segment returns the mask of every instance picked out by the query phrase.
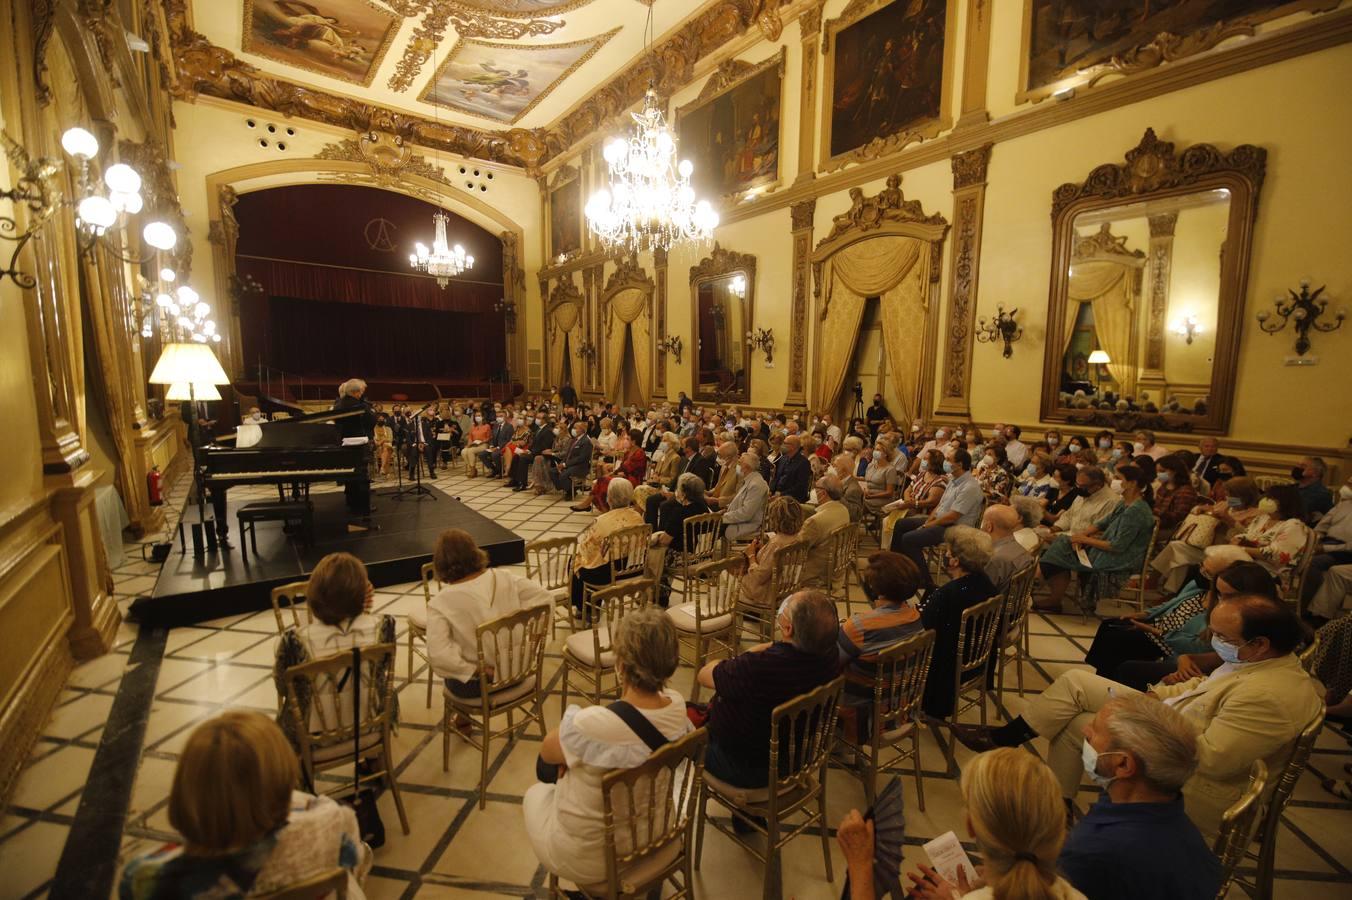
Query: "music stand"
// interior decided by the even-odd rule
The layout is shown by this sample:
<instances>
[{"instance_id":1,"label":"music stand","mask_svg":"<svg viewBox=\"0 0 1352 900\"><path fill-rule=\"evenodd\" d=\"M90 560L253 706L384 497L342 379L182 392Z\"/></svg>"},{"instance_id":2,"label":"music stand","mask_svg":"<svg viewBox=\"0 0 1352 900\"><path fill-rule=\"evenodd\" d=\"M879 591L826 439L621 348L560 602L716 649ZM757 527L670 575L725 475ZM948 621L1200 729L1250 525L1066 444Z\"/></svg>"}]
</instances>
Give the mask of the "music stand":
<instances>
[{"instance_id":1,"label":"music stand","mask_svg":"<svg viewBox=\"0 0 1352 900\"><path fill-rule=\"evenodd\" d=\"M421 474L424 461L421 455L418 451L416 441L408 441L409 446L414 450L413 458L416 462L413 482L405 488L402 483L402 463L400 464L399 485L395 492L390 495L395 501L402 501L410 497L419 501L428 498L435 500L439 499L433 491L422 485ZM432 403L427 403L415 414L415 418L420 417L421 413L433 405Z\"/></svg>"}]
</instances>

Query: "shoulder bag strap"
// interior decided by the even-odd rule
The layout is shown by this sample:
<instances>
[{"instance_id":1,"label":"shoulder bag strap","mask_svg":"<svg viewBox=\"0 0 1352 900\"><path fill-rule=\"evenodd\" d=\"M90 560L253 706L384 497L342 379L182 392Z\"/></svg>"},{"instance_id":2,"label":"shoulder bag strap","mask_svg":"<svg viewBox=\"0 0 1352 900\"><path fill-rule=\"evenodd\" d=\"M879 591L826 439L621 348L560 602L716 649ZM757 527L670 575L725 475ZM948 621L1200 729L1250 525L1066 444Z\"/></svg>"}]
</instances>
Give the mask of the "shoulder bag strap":
<instances>
[{"instance_id":1,"label":"shoulder bag strap","mask_svg":"<svg viewBox=\"0 0 1352 900\"><path fill-rule=\"evenodd\" d=\"M361 761L360 742L361 735L359 726L361 719L360 694L361 682L361 651L359 646L354 646L352 650L353 666L353 718L354 742L354 796L361 791L361 778L360 765Z\"/></svg>"},{"instance_id":2,"label":"shoulder bag strap","mask_svg":"<svg viewBox=\"0 0 1352 900\"><path fill-rule=\"evenodd\" d=\"M617 700L606 707L615 714L649 747L650 751L656 751L670 742L643 714L627 701Z\"/></svg>"}]
</instances>

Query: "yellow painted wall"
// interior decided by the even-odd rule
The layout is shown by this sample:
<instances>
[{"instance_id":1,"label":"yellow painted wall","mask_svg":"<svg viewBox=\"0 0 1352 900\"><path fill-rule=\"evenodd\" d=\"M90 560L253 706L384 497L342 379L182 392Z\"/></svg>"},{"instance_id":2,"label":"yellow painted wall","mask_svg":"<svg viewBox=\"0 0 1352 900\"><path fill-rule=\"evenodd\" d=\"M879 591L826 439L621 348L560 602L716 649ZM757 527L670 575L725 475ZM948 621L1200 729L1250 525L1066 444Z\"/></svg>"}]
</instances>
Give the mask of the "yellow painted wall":
<instances>
[{"instance_id":1,"label":"yellow painted wall","mask_svg":"<svg viewBox=\"0 0 1352 900\"><path fill-rule=\"evenodd\" d=\"M1215 343L1217 305L1220 283L1220 251L1225 239L1229 212L1229 204L1212 204L1206 206L1181 210L1175 228L1170 275L1170 293L1165 319L1165 346L1164 369L1166 381L1170 383L1195 384L1210 381ZM1201 330L1189 345L1183 335L1174 334L1170 329L1188 315L1195 317Z\"/></svg>"}]
</instances>

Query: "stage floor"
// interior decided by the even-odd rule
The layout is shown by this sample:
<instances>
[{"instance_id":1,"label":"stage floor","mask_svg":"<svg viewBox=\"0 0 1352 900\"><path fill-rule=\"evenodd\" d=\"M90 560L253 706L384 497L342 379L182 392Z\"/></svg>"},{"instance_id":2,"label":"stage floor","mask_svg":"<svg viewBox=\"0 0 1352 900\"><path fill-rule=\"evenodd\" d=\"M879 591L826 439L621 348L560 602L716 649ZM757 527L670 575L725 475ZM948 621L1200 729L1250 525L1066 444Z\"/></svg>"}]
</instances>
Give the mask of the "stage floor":
<instances>
[{"instance_id":1,"label":"stage floor","mask_svg":"<svg viewBox=\"0 0 1352 900\"><path fill-rule=\"evenodd\" d=\"M313 490L315 543L308 549L284 533L282 522L266 522L256 525L257 555L240 534L235 510L249 502L276 498L276 489L265 485L233 488L229 493L230 551L208 552L202 560L193 558L188 534L188 553L181 553L177 542L161 569L152 594L134 600L129 615L142 625L181 626L269 608L271 588L304 579L323 556L340 550L354 554L366 564L371 582L377 587L419 580L421 564L430 561L438 534L451 527L467 531L489 556L491 565L510 565L524 561L524 539L431 485L432 498L395 500L393 487L372 491L373 523L379 530L349 533L343 492L335 488ZM196 508L185 508L181 516L186 528L198 519Z\"/></svg>"}]
</instances>

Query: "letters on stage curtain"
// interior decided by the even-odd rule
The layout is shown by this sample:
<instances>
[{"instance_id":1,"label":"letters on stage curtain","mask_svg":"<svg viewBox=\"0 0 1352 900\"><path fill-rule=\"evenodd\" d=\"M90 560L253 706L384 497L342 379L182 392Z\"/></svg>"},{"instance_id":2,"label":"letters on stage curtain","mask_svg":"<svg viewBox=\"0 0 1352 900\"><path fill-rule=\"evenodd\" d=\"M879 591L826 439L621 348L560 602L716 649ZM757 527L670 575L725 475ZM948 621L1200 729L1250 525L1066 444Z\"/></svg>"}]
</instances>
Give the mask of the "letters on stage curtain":
<instances>
[{"instance_id":1,"label":"letters on stage curtain","mask_svg":"<svg viewBox=\"0 0 1352 900\"><path fill-rule=\"evenodd\" d=\"M866 297L879 296L884 306L884 335L889 333L888 322L899 323L899 312L889 318L887 308L889 301L888 294L901 284L923 255L928 266L928 242L915 238L895 236L881 236L857 242L831 255L823 266L826 312L821 327L819 383L819 402L822 409L833 409L837 402L853 356ZM893 365L900 369L902 360L918 369L921 358L917 352L912 358L897 356ZM900 348L908 342L895 335L886 344L891 357L894 343ZM923 316L919 327L923 329Z\"/></svg>"},{"instance_id":2,"label":"letters on stage curtain","mask_svg":"<svg viewBox=\"0 0 1352 900\"><path fill-rule=\"evenodd\" d=\"M1073 264L1068 282L1064 346L1068 349L1082 303L1092 303L1094 329L1100 346L1109 356L1108 370L1123 394L1134 391L1135 368L1130 357L1131 326L1134 309L1131 292L1133 270L1116 262L1085 260Z\"/></svg>"}]
</instances>

